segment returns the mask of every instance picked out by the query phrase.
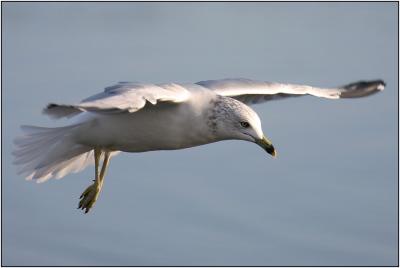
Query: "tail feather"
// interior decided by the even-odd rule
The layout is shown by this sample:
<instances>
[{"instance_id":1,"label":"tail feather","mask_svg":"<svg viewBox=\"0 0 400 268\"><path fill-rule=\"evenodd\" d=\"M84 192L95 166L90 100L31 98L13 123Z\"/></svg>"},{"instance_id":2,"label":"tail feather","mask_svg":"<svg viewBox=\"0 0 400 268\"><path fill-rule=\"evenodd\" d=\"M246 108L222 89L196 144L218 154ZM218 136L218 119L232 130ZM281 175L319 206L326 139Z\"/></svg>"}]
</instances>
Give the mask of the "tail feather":
<instances>
[{"instance_id":1,"label":"tail feather","mask_svg":"<svg viewBox=\"0 0 400 268\"><path fill-rule=\"evenodd\" d=\"M56 137L49 137L46 141L46 139L42 140L38 140L29 144L20 145L16 144L17 150L13 152L13 154L16 158L14 162L14 164L19 165L29 162L33 160L37 157L38 157L38 153L44 150L45 149L48 151L57 141L60 137L58 136L54 136ZM31 137L24 137L25 139L29 139L36 140Z\"/></svg>"},{"instance_id":2,"label":"tail feather","mask_svg":"<svg viewBox=\"0 0 400 268\"><path fill-rule=\"evenodd\" d=\"M69 170L74 170L74 172L78 172L82 170L88 165L93 162L93 151L92 151L85 153L78 156L72 159L62 163L57 170L55 177L57 179L59 179L66 175L71 171Z\"/></svg>"},{"instance_id":3,"label":"tail feather","mask_svg":"<svg viewBox=\"0 0 400 268\"><path fill-rule=\"evenodd\" d=\"M93 152L87 152L82 154L65 161L54 164L50 166L45 166L36 170L28 176L31 179L37 179L37 182L41 182L45 181L53 176L57 179L59 179L71 172L78 172L85 168L88 165L93 162Z\"/></svg>"},{"instance_id":4,"label":"tail feather","mask_svg":"<svg viewBox=\"0 0 400 268\"><path fill-rule=\"evenodd\" d=\"M41 182L45 181L52 177L60 178L72 172L78 172L85 168L89 164L93 163L93 153L91 147L78 144L73 141L71 135L79 125L56 128L47 128L31 126L22 126L21 128L25 135L14 140L15 146L15 150L13 154L15 158L14 162L19 168L18 174L24 174L28 180L32 179Z\"/></svg>"}]
</instances>

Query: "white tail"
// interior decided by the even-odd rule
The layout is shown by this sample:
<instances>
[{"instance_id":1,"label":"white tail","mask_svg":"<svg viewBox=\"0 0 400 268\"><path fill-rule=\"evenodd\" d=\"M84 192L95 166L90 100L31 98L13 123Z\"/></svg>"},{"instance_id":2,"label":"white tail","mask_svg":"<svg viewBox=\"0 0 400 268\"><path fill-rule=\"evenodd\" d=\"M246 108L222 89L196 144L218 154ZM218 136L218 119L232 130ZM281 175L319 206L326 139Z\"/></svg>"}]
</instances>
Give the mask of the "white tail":
<instances>
[{"instance_id":1,"label":"white tail","mask_svg":"<svg viewBox=\"0 0 400 268\"><path fill-rule=\"evenodd\" d=\"M82 170L88 165L94 162L92 148L81 144L77 144L72 140L71 135L73 131L78 125L55 128L47 128L31 126L20 126L25 135L14 140L15 148L13 154L15 158L14 164L19 166L18 174L24 174L28 180L37 180L37 182L43 182L53 177L60 178L72 172L78 172Z\"/></svg>"}]
</instances>

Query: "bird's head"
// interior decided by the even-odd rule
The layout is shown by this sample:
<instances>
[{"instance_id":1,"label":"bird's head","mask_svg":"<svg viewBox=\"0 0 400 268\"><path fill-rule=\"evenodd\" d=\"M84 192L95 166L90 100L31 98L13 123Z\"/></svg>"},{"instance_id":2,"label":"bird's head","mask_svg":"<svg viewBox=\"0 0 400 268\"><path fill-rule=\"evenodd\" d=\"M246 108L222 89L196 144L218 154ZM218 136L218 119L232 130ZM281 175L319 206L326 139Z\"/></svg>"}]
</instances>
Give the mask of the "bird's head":
<instances>
[{"instance_id":1,"label":"bird's head","mask_svg":"<svg viewBox=\"0 0 400 268\"><path fill-rule=\"evenodd\" d=\"M256 112L243 103L234 99L227 97L220 97L220 100L216 102L213 110L213 114L211 117L212 122L218 135L224 139L235 139L249 141L257 144L274 157L277 155L274 147L271 142L263 133L260 119Z\"/></svg>"}]
</instances>

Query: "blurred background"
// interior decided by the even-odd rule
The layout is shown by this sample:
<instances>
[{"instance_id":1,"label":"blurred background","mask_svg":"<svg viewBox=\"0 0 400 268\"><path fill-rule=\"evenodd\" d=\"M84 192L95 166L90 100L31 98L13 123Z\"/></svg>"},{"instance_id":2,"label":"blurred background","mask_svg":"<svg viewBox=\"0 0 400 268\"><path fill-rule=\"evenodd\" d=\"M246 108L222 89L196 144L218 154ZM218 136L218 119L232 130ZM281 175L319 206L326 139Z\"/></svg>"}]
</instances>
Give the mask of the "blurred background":
<instances>
[{"instance_id":1,"label":"blurred background","mask_svg":"<svg viewBox=\"0 0 400 268\"><path fill-rule=\"evenodd\" d=\"M75 3L9 3L2 3L2 110L3 114L2 187L2 265L55 265L248 265L301 265L398 266L398 209L397 205L398 121L398 23L397 3ZM19 125L62 126L67 121L52 121L40 113L48 102L73 103L98 92L118 81L165 82L192 82L230 77L242 77L259 80L332 87L364 79L382 79L388 84L384 92L367 98L334 101L310 97L296 98L266 103L254 107L261 117L264 131L277 148L279 158L273 159L257 146L246 142L228 141L182 150L119 155L112 160L102 193L94 209L87 216L77 209L79 195L92 182L93 168L42 184L26 181L17 174L12 162L12 140L20 134Z\"/></svg>"}]
</instances>

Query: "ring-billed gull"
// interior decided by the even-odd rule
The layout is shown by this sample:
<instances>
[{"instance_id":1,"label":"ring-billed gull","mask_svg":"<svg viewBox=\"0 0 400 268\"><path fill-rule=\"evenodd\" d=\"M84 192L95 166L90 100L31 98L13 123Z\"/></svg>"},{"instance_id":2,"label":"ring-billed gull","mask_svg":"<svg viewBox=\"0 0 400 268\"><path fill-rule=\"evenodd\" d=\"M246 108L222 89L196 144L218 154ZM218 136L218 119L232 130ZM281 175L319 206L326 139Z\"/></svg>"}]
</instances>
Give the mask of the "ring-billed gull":
<instances>
[{"instance_id":1,"label":"ring-billed gull","mask_svg":"<svg viewBox=\"0 0 400 268\"><path fill-rule=\"evenodd\" d=\"M309 95L332 99L363 97L383 90L386 84L381 80L357 82L336 88L327 89L301 85L261 82L245 79L225 79L204 81L191 84L174 83L164 84L149 84L125 82L106 88L103 92L88 98L77 104L49 104L42 112L54 118L70 118L71 123L64 127L48 128L29 126L22 126L23 136L15 139L15 164L19 166L19 174L25 174L27 178L42 182L52 177L60 178L71 172L78 172L94 161L95 167L95 181L81 194L79 206L86 213L92 208L98 197L102 187L105 174L111 156L119 152L142 152L156 150L172 150L191 147L229 139L245 140L258 144L270 154L276 157L276 151L270 140L263 133L258 115L247 105L294 96ZM103 163L100 169L101 159Z\"/></svg>"}]
</instances>

